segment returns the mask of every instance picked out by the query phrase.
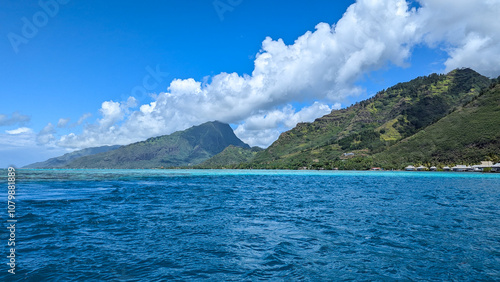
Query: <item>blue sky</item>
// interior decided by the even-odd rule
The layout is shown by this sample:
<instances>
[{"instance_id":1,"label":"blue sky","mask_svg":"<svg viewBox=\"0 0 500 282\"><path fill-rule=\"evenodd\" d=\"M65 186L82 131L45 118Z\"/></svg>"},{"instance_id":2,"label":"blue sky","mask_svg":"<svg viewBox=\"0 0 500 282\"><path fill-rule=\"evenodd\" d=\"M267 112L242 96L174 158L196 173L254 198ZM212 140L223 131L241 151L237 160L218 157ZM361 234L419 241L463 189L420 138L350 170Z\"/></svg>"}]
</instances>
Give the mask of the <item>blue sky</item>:
<instances>
[{"instance_id":1,"label":"blue sky","mask_svg":"<svg viewBox=\"0 0 500 282\"><path fill-rule=\"evenodd\" d=\"M286 1L244 1L233 9L222 14L225 18L221 21L211 1L70 1L65 5L61 5L58 13L26 44L21 44L16 55L6 35L10 32L20 34L23 26L22 17L32 19L33 15L41 9L37 1L8 1L1 4L2 32L4 38L0 42L0 48L4 63L0 73L3 80L0 87L3 102L0 109L1 114L16 111L32 116L33 126L42 127L49 121L55 121L66 115L74 120L86 112L95 112L103 101L126 99L147 74L146 67L159 65L161 70L170 74L155 90L164 92L173 78L194 78L199 80L206 76L224 72L250 73L253 68L253 61L264 37L282 38L290 43L308 30L312 30L318 22L340 18L352 1L318 1L316 5ZM310 11L307 17L301 16L304 10Z\"/></svg>"},{"instance_id":2,"label":"blue sky","mask_svg":"<svg viewBox=\"0 0 500 282\"><path fill-rule=\"evenodd\" d=\"M268 1L252 0L180 1L86 1L67 0L16 1L9 0L0 3L0 51L2 62L0 69L0 146L0 168L14 163L19 166L81 148L133 142L183 129L207 121L215 119L230 123L239 137L251 145L268 146L284 131L301 121L310 121L335 109L366 98L389 86L434 72L445 72L457 67L472 67L481 73L492 77L500 75L499 28L494 15L500 14L499 1L489 1L471 6L467 1L447 1L425 0L411 3L399 0L326 1Z\"/></svg>"}]
</instances>

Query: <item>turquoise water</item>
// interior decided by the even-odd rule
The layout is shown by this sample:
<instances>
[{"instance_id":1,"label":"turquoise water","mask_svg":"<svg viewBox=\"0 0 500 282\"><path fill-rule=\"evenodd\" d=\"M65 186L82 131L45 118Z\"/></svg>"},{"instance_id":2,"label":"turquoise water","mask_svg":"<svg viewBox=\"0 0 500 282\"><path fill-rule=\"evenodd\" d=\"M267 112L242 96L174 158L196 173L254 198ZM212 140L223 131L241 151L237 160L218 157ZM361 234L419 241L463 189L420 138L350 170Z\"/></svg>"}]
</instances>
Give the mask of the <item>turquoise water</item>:
<instances>
[{"instance_id":1,"label":"turquoise water","mask_svg":"<svg viewBox=\"0 0 500 282\"><path fill-rule=\"evenodd\" d=\"M457 281L500 280L500 174L411 172L208 170L19 170L17 182L16 275L9 275L6 257L0 279L12 281L74 281L78 280L151 281L244 281L267 280L290 281L383 280L453 280ZM1 238L6 255L8 233L2 231ZM6 205L6 189L2 189L2 198ZM2 220L6 226L7 213L3 211Z\"/></svg>"}]
</instances>

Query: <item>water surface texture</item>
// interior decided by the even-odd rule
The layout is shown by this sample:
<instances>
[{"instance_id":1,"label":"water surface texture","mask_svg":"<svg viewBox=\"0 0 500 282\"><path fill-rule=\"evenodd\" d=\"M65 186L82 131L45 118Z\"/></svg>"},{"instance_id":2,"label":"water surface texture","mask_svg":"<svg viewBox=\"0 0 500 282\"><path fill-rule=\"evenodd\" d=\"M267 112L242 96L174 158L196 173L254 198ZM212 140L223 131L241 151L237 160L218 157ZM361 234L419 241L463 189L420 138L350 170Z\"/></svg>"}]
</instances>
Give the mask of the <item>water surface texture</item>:
<instances>
[{"instance_id":1,"label":"water surface texture","mask_svg":"<svg viewBox=\"0 0 500 282\"><path fill-rule=\"evenodd\" d=\"M304 281L373 280L482 281L500 280L500 174L393 172L329 172L186 170L18 170L16 209L18 222L16 232L17 271L15 275L7 273L7 232L0 233L4 247L1 280L18 281L98 281L102 280L127 281L252 281L265 280ZM6 205L6 187L2 192L2 201ZM7 214L5 209L1 218L6 226Z\"/></svg>"}]
</instances>

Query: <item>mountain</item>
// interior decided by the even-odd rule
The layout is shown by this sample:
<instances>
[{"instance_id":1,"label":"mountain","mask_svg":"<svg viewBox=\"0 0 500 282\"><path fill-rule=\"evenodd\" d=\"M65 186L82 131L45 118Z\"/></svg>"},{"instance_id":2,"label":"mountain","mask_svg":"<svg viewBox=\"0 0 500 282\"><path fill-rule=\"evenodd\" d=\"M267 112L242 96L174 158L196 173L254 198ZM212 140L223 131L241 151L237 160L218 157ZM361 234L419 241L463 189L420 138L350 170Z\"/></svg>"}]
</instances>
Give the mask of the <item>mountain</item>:
<instances>
[{"instance_id":1,"label":"mountain","mask_svg":"<svg viewBox=\"0 0 500 282\"><path fill-rule=\"evenodd\" d=\"M74 160L65 167L70 168L119 168L123 169L144 168L152 168L190 166L199 164L217 154L221 152L230 145L245 148L250 148L249 146L236 137L230 125L215 121L209 122L167 135L151 138L144 141L135 143L121 147L113 151L87 156Z\"/></svg>"},{"instance_id":2,"label":"mountain","mask_svg":"<svg viewBox=\"0 0 500 282\"><path fill-rule=\"evenodd\" d=\"M24 168L34 169L55 168L59 168L63 167L67 165L72 161L80 157L102 153L114 150L121 147L119 144L114 146L107 146L88 148L68 153L58 157L48 159L48 160L41 162L34 163L23 167Z\"/></svg>"},{"instance_id":3,"label":"mountain","mask_svg":"<svg viewBox=\"0 0 500 282\"><path fill-rule=\"evenodd\" d=\"M451 165L461 163L474 164L484 160L500 161L500 84L492 84L490 88L486 90L475 99L459 109L423 130L380 153L373 156L374 161L385 167L395 167L412 164L423 164L428 166L437 165Z\"/></svg>"},{"instance_id":4,"label":"mountain","mask_svg":"<svg viewBox=\"0 0 500 282\"><path fill-rule=\"evenodd\" d=\"M195 167L198 168L232 168L239 164L251 162L258 152L262 151L263 149L259 147L246 148L238 147L231 145L226 148L220 153L207 160L200 164Z\"/></svg>"},{"instance_id":5,"label":"mountain","mask_svg":"<svg viewBox=\"0 0 500 282\"><path fill-rule=\"evenodd\" d=\"M454 111L459 107L476 98L480 92L491 84L491 80L470 69L458 69L444 75L433 74L425 77L420 77L405 83L400 83L386 90L381 91L371 98L341 110L335 110L311 123L299 123L295 128L281 134L278 140L263 152L258 153L251 164L242 164L240 168L272 168L295 169L300 167L321 168L327 168L352 163L351 158L363 168L372 163L368 157L383 151L404 139L422 130ZM354 169L358 166L350 167L346 169Z\"/></svg>"}]
</instances>

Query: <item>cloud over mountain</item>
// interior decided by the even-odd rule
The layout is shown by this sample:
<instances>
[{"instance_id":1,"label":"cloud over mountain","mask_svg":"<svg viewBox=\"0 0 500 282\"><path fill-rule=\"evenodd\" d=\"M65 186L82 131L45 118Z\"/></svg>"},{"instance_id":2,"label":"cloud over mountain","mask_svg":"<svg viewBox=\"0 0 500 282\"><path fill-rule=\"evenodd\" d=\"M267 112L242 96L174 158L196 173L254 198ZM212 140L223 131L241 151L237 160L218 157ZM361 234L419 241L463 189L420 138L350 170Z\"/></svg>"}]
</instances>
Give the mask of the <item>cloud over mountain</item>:
<instances>
[{"instance_id":1,"label":"cloud over mountain","mask_svg":"<svg viewBox=\"0 0 500 282\"><path fill-rule=\"evenodd\" d=\"M355 83L362 75L390 64L402 67L406 66L415 46L424 44L434 48L443 48L449 56L445 63L446 70L462 67L470 67L486 75L495 76L500 74L500 25L497 18L500 13L500 1L494 0L483 1L419 0L419 8L411 8L405 0L359 0L349 8L336 24L319 23L314 30L307 32L290 45L286 45L282 39L265 38L254 62L252 74L222 73L210 77L205 81L197 81L191 78L173 80L166 92L158 94L151 103L137 107L134 97L124 102L104 101L100 110L101 117L96 123L87 125L81 134L70 134L61 137L58 144L64 147L80 148L95 146L129 143L153 136L165 134L210 120L216 120L237 125L236 134L244 141L252 145L267 146L277 138L279 133L292 127L298 122L311 121L337 107L349 97L363 92ZM299 109L293 107L294 102L310 105Z\"/></svg>"},{"instance_id":2,"label":"cloud over mountain","mask_svg":"<svg viewBox=\"0 0 500 282\"><path fill-rule=\"evenodd\" d=\"M422 6L412 18L412 22L418 27L419 36L423 41L431 46L440 45L448 53L449 57L445 62L446 72L461 67L469 67L484 75L495 77L500 74L500 56L498 52L500 48L500 22L498 18L500 11L500 1L496 0L476 1L459 0L455 1L447 0L420 0L419 2Z\"/></svg>"}]
</instances>

